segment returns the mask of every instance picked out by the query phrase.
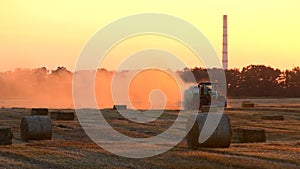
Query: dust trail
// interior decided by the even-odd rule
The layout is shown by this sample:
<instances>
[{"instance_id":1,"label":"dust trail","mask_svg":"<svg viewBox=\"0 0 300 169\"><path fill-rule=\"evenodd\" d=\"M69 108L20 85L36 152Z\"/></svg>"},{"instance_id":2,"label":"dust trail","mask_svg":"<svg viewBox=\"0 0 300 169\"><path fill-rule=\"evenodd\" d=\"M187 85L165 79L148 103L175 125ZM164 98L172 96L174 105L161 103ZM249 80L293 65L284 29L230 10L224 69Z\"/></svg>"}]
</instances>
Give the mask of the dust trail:
<instances>
[{"instance_id":1,"label":"dust trail","mask_svg":"<svg viewBox=\"0 0 300 169\"><path fill-rule=\"evenodd\" d=\"M130 108L147 109L151 108L156 109L164 108L164 104L166 109L179 109L181 105L181 98L182 98L179 86L182 86L187 89L190 84L185 83L180 77L178 73L173 72L170 70L163 71L153 70L139 71L141 70L134 70L117 72L113 71L108 71L104 69L98 69L95 81L95 93L99 108L107 108L112 107L117 96L118 103L128 104ZM65 68L63 67L59 67L55 70L48 70L44 68L32 69L15 69L14 71L0 72L0 107L38 107L61 108L73 108L72 87L72 83L73 73ZM131 80L129 87L124 85L130 78ZM117 92L116 94L112 94L112 90ZM82 83L84 86L84 79ZM129 100L131 104L128 103Z\"/></svg>"}]
</instances>

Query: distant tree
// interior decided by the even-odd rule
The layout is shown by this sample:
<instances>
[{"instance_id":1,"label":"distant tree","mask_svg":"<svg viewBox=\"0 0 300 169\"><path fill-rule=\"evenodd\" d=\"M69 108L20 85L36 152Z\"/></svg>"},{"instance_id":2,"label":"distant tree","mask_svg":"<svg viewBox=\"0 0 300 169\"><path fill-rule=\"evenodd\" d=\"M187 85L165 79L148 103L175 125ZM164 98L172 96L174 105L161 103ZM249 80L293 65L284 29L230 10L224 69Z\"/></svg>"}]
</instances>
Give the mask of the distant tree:
<instances>
[{"instance_id":1,"label":"distant tree","mask_svg":"<svg viewBox=\"0 0 300 169\"><path fill-rule=\"evenodd\" d=\"M50 72L50 71L46 69L48 68L43 67L35 69L32 70L32 75L35 82L39 84L37 85L41 84L46 83L46 82L48 78L48 76Z\"/></svg>"},{"instance_id":2,"label":"distant tree","mask_svg":"<svg viewBox=\"0 0 300 169\"><path fill-rule=\"evenodd\" d=\"M53 75L70 74L69 75L73 74L72 73L72 72L66 69L68 68L64 67L57 67L57 69L56 70L52 70L51 73Z\"/></svg>"},{"instance_id":3,"label":"distant tree","mask_svg":"<svg viewBox=\"0 0 300 169\"><path fill-rule=\"evenodd\" d=\"M192 72L189 68L185 68L181 71L179 70L175 73L179 74L179 75L183 81L188 82L192 82L196 80L196 78L195 78L193 73Z\"/></svg>"},{"instance_id":4,"label":"distant tree","mask_svg":"<svg viewBox=\"0 0 300 169\"><path fill-rule=\"evenodd\" d=\"M272 67L267 67L263 65L251 65L246 67L241 71L241 75L240 88L241 95L250 96L278 96L282 95L278 92L280 88L278 80L280 78L281 72L280 70L271 68Z\"/></svg>"},{"instance_id":5,"label":"distant tree","mask_svg":"<svg viewBox=\"0 0 300 169\"><path fill-rule=\"evenodd\" d=\"M239 94L240 85L241 77L241 71L240 73L239 69L229 69L231 70L226 70L225 72L227 83L227 90L228 96L238 96Z\"/></svg>"},{"instance_id":6,"label":"distant tree","mask_svg":"<svg viewBox=\"0 0 300 169\"><path fill-rule=\"evenodd\" d=\"M297 67L291 70L286 70L285 73L285 77L284 88L287 96L290 97L300 97L300 67Z\"/></svg>"},{"instance_id":7,"label":"distant tree","mask_svg":"<svg viewBox=\"0 0 300 169\"><path fill-rule=\"evenodd\" d=\"M195 79L198 83L202 81L208 81L209 79L209 77L206 69L197 67L196 67L192 69L191 70L191 71L193 74L195 78Z\"/></svg>"}]
</instances>

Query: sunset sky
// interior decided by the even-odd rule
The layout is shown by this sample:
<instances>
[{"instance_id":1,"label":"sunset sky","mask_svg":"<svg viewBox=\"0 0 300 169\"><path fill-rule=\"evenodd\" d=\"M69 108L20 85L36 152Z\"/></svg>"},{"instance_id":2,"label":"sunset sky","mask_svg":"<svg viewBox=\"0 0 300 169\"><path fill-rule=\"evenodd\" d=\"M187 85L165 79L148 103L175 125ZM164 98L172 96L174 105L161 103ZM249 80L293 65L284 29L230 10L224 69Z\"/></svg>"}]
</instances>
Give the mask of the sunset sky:
<instances>
[{"instance_id":1,"label":"sunset sky","mask_svg":"<svg viewBox=\"0 0 300 169\"><path fill-rule=\"evenodd\" d=\"M58 66L66 66L69 70L74 70L77 58L84 45L95 32L104 26L114 21L123 17L139 13L152 12L172 15L187 21L195 26L209 39L221 58L222 40L222 14L228 14L229 50L229 68L239 68L252 64L263 64L282 69L290 69L296 66L300 66L300 14L299 9L300 5L300 1L296 0L280 1L273 1L269 0L261 1L256 0L248 1L221 0L209 1L189 0L191 1L167 0L163 1L159 0L145 1L137 0L123 1L119 0L103 1L47 1L29 0L25 1L9 0L2 0L0 3L0 50L1 64L0 71L12 70L19 67L26 68L36 68L44 66L50 69L54 69ZM154 40L151 42L166 43L159 46L170 49L177 43L167 39L162 41L158 38L146 37L143 41L148 40ZM192 67L202 65L195 65L190 56L181 56ZM110 70L119 63L109 63L103 63ZM141 42L138 37L135 41L128 42L128 45L133 45ZM187 49L182 48L176 48L182 52ZM115 51L125 55L125 51Z\"/></svg>"}]
</instances>

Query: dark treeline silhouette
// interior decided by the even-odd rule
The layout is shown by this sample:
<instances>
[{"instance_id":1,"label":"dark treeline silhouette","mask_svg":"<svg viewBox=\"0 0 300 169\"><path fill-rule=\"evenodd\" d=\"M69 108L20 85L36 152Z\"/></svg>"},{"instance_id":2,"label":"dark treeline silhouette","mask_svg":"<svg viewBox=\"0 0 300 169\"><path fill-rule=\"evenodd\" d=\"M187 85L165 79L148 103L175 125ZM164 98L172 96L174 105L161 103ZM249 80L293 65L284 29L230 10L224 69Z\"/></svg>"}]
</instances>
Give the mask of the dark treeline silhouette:
<instances>
[{"instance_id":1,"label":"dark treeline silhouette","mask_svg":"<svg viewBox=\"0 0 300 169\"><path fill-rule=\"evenodd\" d=\"M300 67L295 67L294 69L281 71L281 70L266 66L262 65L250 65L239 70L240 69L234 69L226 70L225 72L227 83L227 93L228 97L300 97ZM192 72L197 82L205 81L209 80L207 72L207 69L201 68L195 67L197 68L189 69L185 68L184 70L178 72L182 78L186 82L191 82L193 79L187 79L185 75ZM214 71L219 69L208 69Z\"/></svg>"}]
</instances>

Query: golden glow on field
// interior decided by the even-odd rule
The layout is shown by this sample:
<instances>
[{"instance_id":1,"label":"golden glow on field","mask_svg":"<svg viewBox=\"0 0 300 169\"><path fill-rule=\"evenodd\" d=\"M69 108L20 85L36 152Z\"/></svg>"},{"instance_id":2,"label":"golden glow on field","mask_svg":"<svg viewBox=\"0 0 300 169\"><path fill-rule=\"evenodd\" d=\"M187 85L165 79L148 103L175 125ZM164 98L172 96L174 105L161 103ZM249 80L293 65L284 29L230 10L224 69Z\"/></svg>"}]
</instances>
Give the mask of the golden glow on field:
<instances>
[{"instance_id":1,"label":"golden glow on field","mask_svg":"<svg viewBox=\"0 0 300 169\"><path fill-rule=\"evenodd\" d=\"M165 0L142 1L138 0L124 1L119 0L105 1L46 1L30 0L26 1L8 0L4 0L0 2L0 21L1 25L0 34L0 48L1 64L0 71L9 70L19 67L26 67L33 68L45 66L52 69L58 66L65 66L69 69L73 70L78 56L83 46L94 33L102 27L122 17L139 13L150 12L163 13L179 17L189 22L197 27L200 31L204 33L211 42L219 55L221 55L222 43L222 14L228 14L229 50L229 68L242 67L251 64L264 64L283 69L295 66L299 66L300 60L300 45L299 41L300 37L300 15L299 11L300 1L296 0L284 1L273 1L269 0L263 1L236 1L232 0L224 1L220 0L212 1L200 1L196 0L184 1ZM188 55L185 55L189 61L191 67L198 66ZM172 45L164 44L164 47L172 48ZM182 54L185 48L180 48ZM173 29L178 29L175 24Z\"/></svg>"}]
</instances>

